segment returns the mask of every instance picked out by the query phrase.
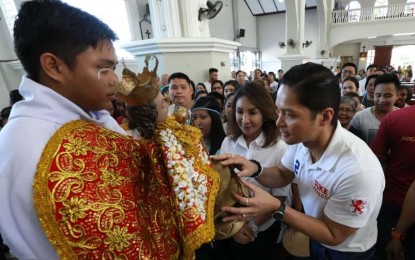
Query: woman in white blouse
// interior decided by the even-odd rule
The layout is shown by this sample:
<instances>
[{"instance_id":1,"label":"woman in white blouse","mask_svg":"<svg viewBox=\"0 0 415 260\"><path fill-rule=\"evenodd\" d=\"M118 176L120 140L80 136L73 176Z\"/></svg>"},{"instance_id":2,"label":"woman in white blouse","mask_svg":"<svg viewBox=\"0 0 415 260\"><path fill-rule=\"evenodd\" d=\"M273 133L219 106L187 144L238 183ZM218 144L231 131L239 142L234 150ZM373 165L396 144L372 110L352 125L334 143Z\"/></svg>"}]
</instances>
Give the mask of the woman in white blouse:
<instances>
[{"instance_id":1,"label":"woman in white blouse","mask_svg":"<svg viewBox=\"0 0 415 260\"><path fill-rule=\"evenodd\" d=\"M223 140L220 153L228 153L238 155L258 161L265 167L273 166L279 163L286 149L286 143L279 139L279 130L276 126L277 114L275 105L268 91L257 83L249 82L235 93L235 97L233 103L232 113L228 121L228 137ZM230 259L274 259L276 252L280 228L280 223L276 223L270 214L265 216L258 216L248 220L244 227L229 240L230 253ZM248 177L247 181L253 183L279 198L287 203L291 203L291 197L289 187L271 189L261 185L253 178Z\"/></svg>"}]
</instances>

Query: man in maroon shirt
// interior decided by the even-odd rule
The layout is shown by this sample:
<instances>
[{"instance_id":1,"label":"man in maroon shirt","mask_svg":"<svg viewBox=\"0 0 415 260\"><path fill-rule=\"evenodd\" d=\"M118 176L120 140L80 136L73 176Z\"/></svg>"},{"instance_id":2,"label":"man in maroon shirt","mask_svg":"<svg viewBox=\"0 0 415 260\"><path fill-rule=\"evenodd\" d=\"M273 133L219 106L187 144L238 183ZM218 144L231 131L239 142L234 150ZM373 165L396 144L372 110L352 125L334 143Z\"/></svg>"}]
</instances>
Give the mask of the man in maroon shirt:
<instances>
[{"instance_id":1,"label":"man in maroon shirt","mask_svg":"<svg viewBox=\"0 0 415 260\"><path fill-rule=\"evenodd\" d=\"M377 255L385 257L384 250L390 239L400 239L401 235L405 235L409 241L414 234L401 234L396 230L391 230L395 227L401 213L403 202L407 191L415 178L415 162L414 158L415 150L415 106L404 108L387 114L382 121L376 136L371 145L373 151L384 165L386 186L385 187L382 207L378 219L378 232ZM405 259L415 259L415 255L411 257Z\"/></svg>"}]
</instances>

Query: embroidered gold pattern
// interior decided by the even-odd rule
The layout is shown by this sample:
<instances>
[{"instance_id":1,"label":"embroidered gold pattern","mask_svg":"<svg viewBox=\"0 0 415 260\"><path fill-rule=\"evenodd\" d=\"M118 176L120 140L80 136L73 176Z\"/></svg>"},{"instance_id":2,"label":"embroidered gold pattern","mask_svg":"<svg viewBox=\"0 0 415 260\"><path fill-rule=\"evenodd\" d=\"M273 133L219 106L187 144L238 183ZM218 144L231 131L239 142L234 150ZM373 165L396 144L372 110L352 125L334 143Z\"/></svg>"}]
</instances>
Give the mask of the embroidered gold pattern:
<instances>
[{"instance_id":1,"label":"embroidered gold pattern","mask_svg":"<svg viewBox=\"0 0 415 260\"><path fill-rule=\"evenodd\" d=\"M117 251L121 251L126 247L130 246L130 240L132 240L133 236L133 235L128 233L128 231L127 227L120 228L119 226L115 226L113 230L110 230L105 233L107 233L107 237L104 241L105 244L109 244L109 248L112 252L115 248Z\"/></svg>"},{"instance_id":2,"label":"embroidered gold pattern","mask_svg":"<svg viewBox=\"0 0 415 260\"><path fill-rule=\"evenodd\" d=\"M171 161L171 157L181 159L170 151L176 151L182 156L186 153L186 158L192 160L193 166L189 171L174 170L174 165L166 166L170 171L171 183L175 183L174 178L179 178L176 173L185 173L180 175L180 179L187 178L187 183L191 183L198 191L205 190L209 191L207 195L203 200L204 208L201 210L201 205L196 202L202 201L196 197L202 195L197 192L195 197L191 198L193 203L188 204L183 208L183 204L186 198L180 197L181 192L176 192L175 200L177 213L179 211L181 229L184 240L184 259L192 259L194 256L194 252L202 244L212 240L215 232L213 215L214 205L216 194L219 188L219 176L210 163L209 158L201 142L202 135L199 129L192 126L179 124L171 115L164 124L159 124L157 128L155 138L157 139L157 143L161 143L166 162ZM172 147L166 147L165 138L162 133L167 131L172 134L180 145L176 144L168 144ZM197 179L191 179L192 171L196 172ZM178 182L182 185L186 185L186 182ZM173 187L177 190L179 187ZM179 147L183 148L180 151Z\"/></svg>"},{"instance_id":3,"label":"embroidered gold pattern","mask_svg":"<svg viewBox=\"0 0 415 260\"><path fill-rule=\"evenodd\" d=\"M214 235L213 215L214 201L219 184L218 175L209 164L206 153L198 140L201 132L189 126L182 126L170 120L166 124L160 125L158 131L171 127L174 134L190 157L194 158L194 169L205 174L207 179L206 220L202 222L199 212L191 207L180 215L177 197L172 186L173 181L168 174L163 146L159 134L152 140L138 141L90 123L79 121L67 123L56 132L49 141L41 157L33 184L35 208L42 226L61 259L194 259L194 251L203 243L210 241Z\"/></svg>"}]
</instances>

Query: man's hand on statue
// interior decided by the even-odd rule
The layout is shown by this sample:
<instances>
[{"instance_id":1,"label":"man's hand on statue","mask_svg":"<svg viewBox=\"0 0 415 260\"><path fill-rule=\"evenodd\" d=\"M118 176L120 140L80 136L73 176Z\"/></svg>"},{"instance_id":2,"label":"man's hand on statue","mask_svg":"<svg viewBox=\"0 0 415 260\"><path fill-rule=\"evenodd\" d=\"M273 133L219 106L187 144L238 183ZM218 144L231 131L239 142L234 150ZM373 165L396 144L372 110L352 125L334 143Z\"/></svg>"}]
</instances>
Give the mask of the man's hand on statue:
<instances>
[{"instance_id":1,"label":"man's hand on statue","mask_svg":"<svg viewBox=\"0 0 415 260\"><path fill-rule=\"evenodd\" d=\"M391 239L389 243L386 248L386 252L387 258L389 260L403 260L405 259L404 254L404 249L402 243L402 241Z\"/></svg>"},{"instance_id":2,"label":"man's hand on statue","mask_svg":"<svg viewBox=\"0 0 415 260\"><path fill-rule=\"evenodd\" d=\"M232 220L240 220L255 216L262 214L270 214L270 215L280 207L281 202L270 194L259 187L255 185L242 180L243 183L249 188L250 188L254 196L250 198L244 197L234 193L233 195L236 201L243 206L239 207L223 207L221 211L229 213L221 220L225 222Z\"/></svg>"},{"instance_id":3,"label":"man's hand on statue","mask_svg":"<svg viewBox=\"0 0 415 260\"><path fill-rule=\"evenodd\" d=\"M225 166L232 166L236 168L236 174L240 177L248 177L252 175L258 171L258 166L254 163L241 156L233 154L225 153L227 154L216 155L212 155L210 158L214 160L218 160L222 162L220 163Z\"/></svg>"},{"instance_id":4,"label":"man's hand on statue","mask_svg":"<svg viewBox=\"0 0 415 260\"><path fill-rule=\"evenodd\" d=\"M247 244L251 242L255 239L255 237L254 233L247 223L233 236L233 238L237 243L242 244Z\"/></svg>"}]
</instances>

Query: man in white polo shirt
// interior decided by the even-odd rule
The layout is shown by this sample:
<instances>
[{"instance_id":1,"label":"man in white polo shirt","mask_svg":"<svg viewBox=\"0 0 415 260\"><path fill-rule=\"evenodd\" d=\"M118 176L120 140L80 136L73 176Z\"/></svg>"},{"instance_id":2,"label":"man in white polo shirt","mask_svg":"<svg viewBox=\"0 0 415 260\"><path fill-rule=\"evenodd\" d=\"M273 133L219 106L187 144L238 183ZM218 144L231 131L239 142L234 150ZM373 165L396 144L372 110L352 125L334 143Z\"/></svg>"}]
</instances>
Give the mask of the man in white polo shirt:
<instances>
[{"instance_id":1,"label":"man in white polo shirt","mask_svg":"<svg viewBox=\"0 0 415 260\"><path fill-rule=\"evenodd\" d=\"M252 199L235 195L236 199L247 207L223 207L223 211L235 214L223 220L243 218L269 213L277 220L281 220L310 237L310 254L313 259L368 259L373 256L377 235L377 218L381 204L385 182L382 168L375 155L365 143L342 127L337 121L340 93L337 82L330 70L318 64L308 63L292 67L283 77L276 103L280 115L276 123L280 130L282 138L289 146L281 162L276 166L262 170L262 166L256 161L248 161L242 157L225 154L217 157L226 165L235 165L240 169L239 176L247 176L256 177L261 184L270 187L282 187L293 181L297 183L305 214L288 207L256 186L246 183L253 191L255 195Z\"/></svg>"}]
</instances>

